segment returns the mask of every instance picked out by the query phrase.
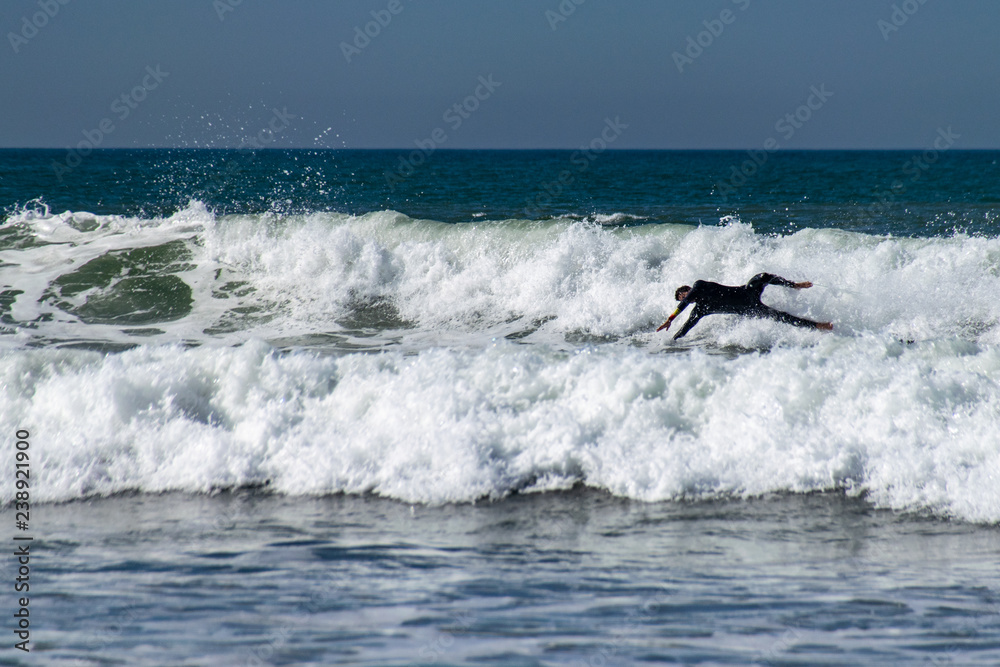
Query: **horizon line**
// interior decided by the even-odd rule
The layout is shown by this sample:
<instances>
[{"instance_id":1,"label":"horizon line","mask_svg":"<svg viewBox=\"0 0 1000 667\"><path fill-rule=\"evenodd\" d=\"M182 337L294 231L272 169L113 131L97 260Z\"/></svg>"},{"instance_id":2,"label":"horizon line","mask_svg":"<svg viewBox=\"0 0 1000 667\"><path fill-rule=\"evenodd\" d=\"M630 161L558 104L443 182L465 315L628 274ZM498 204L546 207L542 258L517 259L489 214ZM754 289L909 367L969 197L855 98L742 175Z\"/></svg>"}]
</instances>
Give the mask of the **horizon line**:
<instances>
[{"instance_id":1,"label":"horizon line","mask_svg":"<svg viewBox=\"0 0 1000 667\"><path fill-rule=\"evenodd\" d=\"M199 146L155 146L135 147L117 146L92 148L90 152L175 150L182 151L210 151L215 150L256 152L271 151L333 151L410 152L422 149L414 147L321 147L311 146L265 147L258 148L229 146L221 147ZM769 151L760 147L720 148L606 148L601 153L650 152L739 152L762 151L770 153L823 152L920 152L936 149L921 147L872 148L780 148ZM431 153L444 152L568 152L586 150L583 148L542 147L522 148L508 147L502 148L437 148ZM60 151L77 150L73 147L7 146L0 146L0 151ZM947 152L977 152L1000 151L1000 147L970 147L966 148L949 148Z\"/></svg>"}]
</instances>

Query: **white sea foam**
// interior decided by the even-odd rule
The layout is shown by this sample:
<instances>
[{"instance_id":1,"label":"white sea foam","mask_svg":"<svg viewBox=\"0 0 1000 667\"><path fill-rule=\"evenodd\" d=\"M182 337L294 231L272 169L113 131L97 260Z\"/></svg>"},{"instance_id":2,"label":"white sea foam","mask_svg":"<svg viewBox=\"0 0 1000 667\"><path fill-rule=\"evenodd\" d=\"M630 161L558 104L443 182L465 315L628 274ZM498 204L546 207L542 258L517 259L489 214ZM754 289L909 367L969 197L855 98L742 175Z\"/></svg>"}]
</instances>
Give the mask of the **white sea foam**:
<instances>
[{"instance_id":1,"label":"white sea foam","mask_svg":"<svg viewBox=\"0 0 1000 667\"><path fill-rule=\"evenodd\" d=\"M973 237L902 239L828 230L804 230L788 236L762 236L745 222L716 227L653 225L617 229L583 221L439 223L382 211L359 217L328 213L288 217L216 216L196 202L171 218L150 220L35 211L9 220L33 241L0 252L0 288L20 290L5 316L0 357L0 430L32 432L33 499L55 501L133 489L197 491L262 483L289 495L372 492L410 502L467 501L582 484L642 500L840 489L865 494L875 505L984 522L1000 522L1000 239ZM192 257L173 271L192 288L193 310L185 317L152 325L140 337L125 327L82 323L47 293L56 278L110 252L179 241ZM761 270L817 284L807 291L768 287L764 301L793 313L836 323L832 334L725 316L706 317L680 344L652 331L674 308L673 289L699 278L739 284ZM136 349L109 355L58 346L93 341L141 343ZM384 354L349 353L362 336ZM0 473L5 502L14 488L10 469ZM311 335L329 343L316 353L304 350Z\"/></svg>"},{"instance_id":2,"label":"white sea foam","mask_svg":"<svg viewBox=\"0 0 1000 667\"><path fill-rule=\"evenodd\" d=\"M32 498L53 501L128 490L205 492L222 487L261 484L287 494L372 493L418 503L468 501L583 484L634 499L654 500L838 489L865 494L879 507L921 511L979 522L1000 522L1000 387L1000 350L960 341L919 343L907 346L870 339L829 336L808 347L788 347L730 358L697 350L679 354L653 354L625 345L603 345L569 353L503 342L478 350L429 349L412 356L398 353L325 356L304 352L280 354L260 341L233 348L148 346L113 355L64 350L5 352L0 357L0 430L29 429L33 455ZM12 500L12 466L3 472L2 500Z\"/></svg>"},{"instance_id":3,"label":"white sea foam","mask_svg":"<svg viewBox=\"0 0 1000 667\"><path fill-rule=\"evenodd\" d=\"M813 280L817 286L805 292L768 287L764 302L806 317L834 321L843 335L887 334L913 341L955 336L984 343L1000 343L1000 239L961 236L927 239L880 237L834 230L804 230L788 236L757 235L750 224L736 222L720 227L650 225L621 229L574 221L516 221L451 224L414 220L390 211L358 217L329 213L285 217L233 216L218 218L197 202L168 219L146 220L69 213L11 219L32 232L39 245L0 252L0 283L22 290L9 312L14 321L30 323L38 336L162 342L220 340L226 343L334 332L351 327L342 320L377 305L401 328L395 340L425 340L427 335L518 334L530 341L557 344L568 336L613 337L640 336L672 312L674 287L700 278L737 285L762 270L797 280ZM142 339L103 324L84 325L44 296L52 281L107 253L129 248L154 246L180 239L193 257L175 273L193 289L194 309L185 318L153 325L164 334L142 332ZM707 317L692 334L729 344L758 347L785 341L802 342L816 335L769 323L738 323L730 316Z\"/></svg>"}]
</instances>

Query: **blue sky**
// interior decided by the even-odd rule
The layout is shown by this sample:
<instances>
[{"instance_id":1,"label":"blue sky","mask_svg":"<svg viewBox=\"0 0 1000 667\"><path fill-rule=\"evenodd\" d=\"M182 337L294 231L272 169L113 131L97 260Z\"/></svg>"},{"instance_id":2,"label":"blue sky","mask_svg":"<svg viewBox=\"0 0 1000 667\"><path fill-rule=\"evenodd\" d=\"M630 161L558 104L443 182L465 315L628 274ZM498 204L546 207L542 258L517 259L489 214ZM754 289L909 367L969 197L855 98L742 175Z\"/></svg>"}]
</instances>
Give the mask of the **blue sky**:
<instances>
[{"instance_id":1,"label":"blue sky","mask_svg":"<svg viewBox=\"0 0 1000 667\"><path fill-rule=\"evenodd\" d=\"M942 129L953 134L956 148L1000 148L1000 3L993 0L433 0L4 0L0 9L0 83L4 92L0 146L69 148L87 140L103 147L234 147L256 143L272 147L412 148L415 142L434 141L438 148L576 148L601 135L610 120L618 130L611 148L674 149L759 149L770 140L780 148L929 148Z\"/></svg>"}]
</instances>

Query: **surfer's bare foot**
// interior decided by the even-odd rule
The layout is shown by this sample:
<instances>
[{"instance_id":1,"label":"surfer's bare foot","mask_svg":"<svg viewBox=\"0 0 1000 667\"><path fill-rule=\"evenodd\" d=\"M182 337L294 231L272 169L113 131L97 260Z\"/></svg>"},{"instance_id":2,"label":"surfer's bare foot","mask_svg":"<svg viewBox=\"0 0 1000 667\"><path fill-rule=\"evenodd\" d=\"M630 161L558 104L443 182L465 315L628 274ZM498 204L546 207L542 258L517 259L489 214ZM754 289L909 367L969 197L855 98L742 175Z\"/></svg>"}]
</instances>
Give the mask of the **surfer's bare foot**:
<instances>
[{"instance_id":1,"label":"surfer's bare foot","mask_svg":"<svg viewBox=\"0 0 1000 667\"><path fill-rule=\"evenodd\" d=\"M833 330L833 326L831 322L821 322L816 324L817 329L832 331Z\"/></svg>"}]
</instances>

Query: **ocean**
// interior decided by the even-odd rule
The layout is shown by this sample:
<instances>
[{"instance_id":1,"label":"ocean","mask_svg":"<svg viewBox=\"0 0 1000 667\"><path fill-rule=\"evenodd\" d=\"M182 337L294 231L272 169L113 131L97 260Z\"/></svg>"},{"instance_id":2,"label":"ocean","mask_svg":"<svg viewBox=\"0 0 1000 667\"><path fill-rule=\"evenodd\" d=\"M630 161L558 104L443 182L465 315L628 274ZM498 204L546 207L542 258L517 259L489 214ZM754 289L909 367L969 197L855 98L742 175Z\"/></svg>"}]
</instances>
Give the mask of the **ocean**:
<instances>
[{"instance_id":1,"label":"ocean","mask_svg":"<svg viewBox=\"0 0 1000 667\"><path fill-rule=\"evenodd\" d=\"M0 150L0 430L7 444L0 488L10 548L0 565L8 589L5 664L44 665L781 665L1000 665L1000 151L611 151L592 148L573 151L125 150ZM701 279L736 285L763 271L814 284L810 289L766 288L765 304L835 326L831 333L727 315L708 316L680 341L655 329L675 310L674 288ZM30 591L16 588L21 566L30 568Z\"/></svg>"}]
</instances>

